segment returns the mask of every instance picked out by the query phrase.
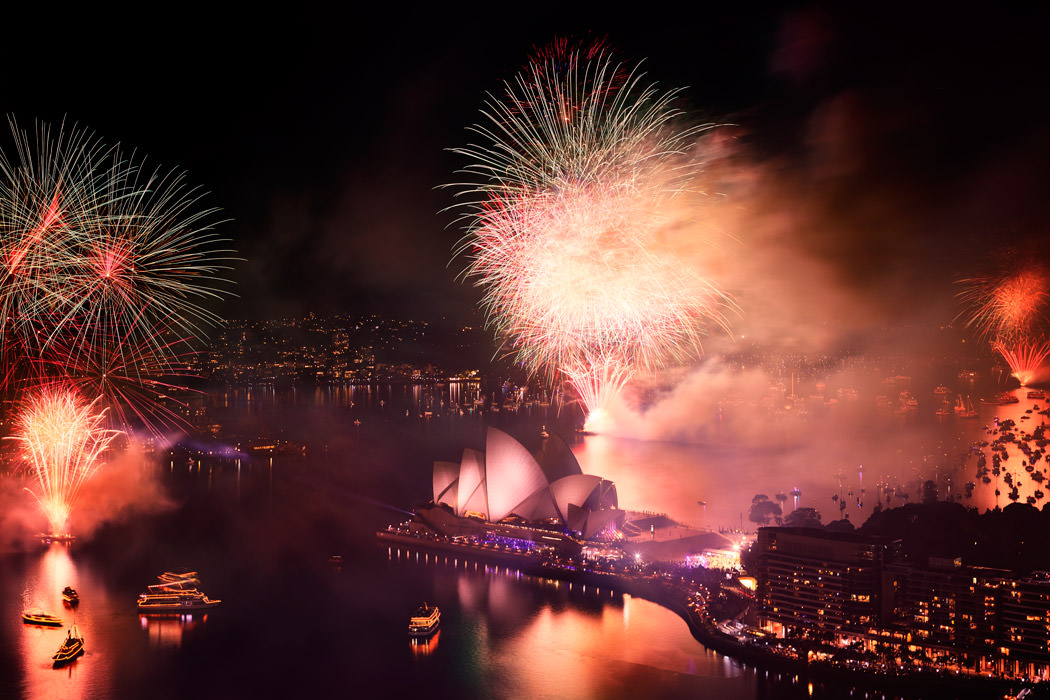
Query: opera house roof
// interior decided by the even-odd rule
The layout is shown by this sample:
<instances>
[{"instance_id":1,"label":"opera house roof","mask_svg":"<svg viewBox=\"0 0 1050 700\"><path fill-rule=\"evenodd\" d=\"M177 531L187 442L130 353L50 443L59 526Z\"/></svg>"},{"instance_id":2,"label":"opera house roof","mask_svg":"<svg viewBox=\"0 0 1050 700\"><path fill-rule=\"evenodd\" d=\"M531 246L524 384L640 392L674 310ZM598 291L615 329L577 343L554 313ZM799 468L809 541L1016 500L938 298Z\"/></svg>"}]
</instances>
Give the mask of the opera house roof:
<instances>
[{"instance_id":1,"label":"opera house roof","mask_svg":"<svg viewBox=\"0 0 1050 700\"><path fill-rule=\"evenodd\" d=\"M589 538L620 525L626 514L617 507L617 496L614 483L597 476L584 474L569 447L555 435L545 438L542 448L534 456L519 442L503 431L490 427L487 431L484 452L465 448L460 463L435 461L433 475L433 499L435 504L446 504L460 517L475 516L494 523L514 515L528 522L560 523L567 531Z\"/></svg>"}]
</instances>

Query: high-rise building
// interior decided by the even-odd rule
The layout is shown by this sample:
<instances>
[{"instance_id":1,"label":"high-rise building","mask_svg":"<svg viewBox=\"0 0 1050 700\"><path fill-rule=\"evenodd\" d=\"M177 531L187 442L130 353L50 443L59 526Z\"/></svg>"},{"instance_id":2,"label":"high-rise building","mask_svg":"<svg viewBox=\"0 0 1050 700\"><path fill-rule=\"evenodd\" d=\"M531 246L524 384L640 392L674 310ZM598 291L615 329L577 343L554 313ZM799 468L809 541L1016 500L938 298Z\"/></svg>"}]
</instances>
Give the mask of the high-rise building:
<instances>
[{"instance_id":1,"label":"high-rise building","mask_svg":"<svg viewBox=\"0 0 1050 700\"><path fill-rule=\"evenodd\" d=\"M891 618L894 600L891 580L887 573L887 565L900 558L901 540L806 528L768 527L759 529L757 548L759 567L757 572L759 612L764 627L778 634L808 634L833 635L854 632L865 633Z\"/></svg>"}]
</instances>

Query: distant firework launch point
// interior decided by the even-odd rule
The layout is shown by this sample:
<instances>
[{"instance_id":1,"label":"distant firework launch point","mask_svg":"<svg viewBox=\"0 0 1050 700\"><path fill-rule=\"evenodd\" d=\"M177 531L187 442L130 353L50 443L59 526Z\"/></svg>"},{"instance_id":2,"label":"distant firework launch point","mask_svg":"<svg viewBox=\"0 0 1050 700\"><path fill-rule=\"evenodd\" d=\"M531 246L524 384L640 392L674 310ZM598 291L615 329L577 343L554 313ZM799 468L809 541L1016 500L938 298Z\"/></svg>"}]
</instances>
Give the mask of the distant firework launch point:
<instances>
[{"instance_id":1,"label":"distant firework launch point","mask_svg":"<svg viewBox=\"0 0 1050 700\"><path fill-rule=\"evenodd\" d=\"M186 423L166 403L188 372L183 359L220 319L204 305L227 294L221 272L229 268L231 252L211 227L215 209L198 209L203 193L187 185L182 173L147 166L145 160L107 145L86 129L38 123L31 134L10 120L16 159L0 151L0 388L16 396L19 407L13 439L20 442L38 486L30 490L50 524L50 537L66 537L70 511L83 485L101 465L101 458L118 435L140 428L157 436Z\"/></svg>"},{"instance_id":2,"label":"distant firework launch point","mask_svg":"<svg viewBox=\"0 0 1050 700\"><path fill-rule=\"evenodd\" d=\"M590 415L609 403L637 373L654 371L671 364L696 362L702 355L701 339L711 326L724 329L733 303L717 286L704 261L712 243L698 213L707 203L697 184L702 164L697 155L699 134L707 128L680 126L682 115L673 105L676 94L643 83L639 65L628 71L602 48L570 49L564 41L538 53L498 99L490 96L483 111L489 120L470 129L484 142L455 150L472 161L464 170L474 181L455 185L469 199L461 204L469 231L456 252L470 260L464 276L483 290L482 305L505 350L531 372L569 383Z\"/></svg>"}]
</instances>

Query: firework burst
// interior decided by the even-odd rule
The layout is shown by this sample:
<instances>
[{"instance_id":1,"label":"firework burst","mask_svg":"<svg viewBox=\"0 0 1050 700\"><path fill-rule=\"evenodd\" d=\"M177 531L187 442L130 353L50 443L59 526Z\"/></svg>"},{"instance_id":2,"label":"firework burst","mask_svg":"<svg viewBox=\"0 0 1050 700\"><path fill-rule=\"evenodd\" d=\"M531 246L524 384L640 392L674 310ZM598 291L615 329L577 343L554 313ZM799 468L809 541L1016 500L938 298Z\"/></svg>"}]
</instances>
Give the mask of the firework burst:
<instances>
[{"instance_id":1,"label":"firework burst","mask_svg":"<svg viewBox=\"0 0 1050 700\"><path fill-rule=\"evenodd\" d=\"M70 511L82 486L102 464L101 457L121 432L104 428L105 409L98 409L99 401L85 402L71 387L54 385L37 390L29 396L17 420L15 435L11 438L21 443L30 470L38 482L38 490L27 489L33 494L49 522L52 534L67 533Z\"/></svg>"},{"instance_id":2,"label":"firework burst","mask_svg":"<svg viewBox=\"0 0 1050 700\"><path fill-rule=\"evenodd\" d=\"M489 98L483 111L488 121L471 128L485 142L456 150L472 161L464 170L474 182L458 185L469 200L462 204L469 231L456 252L470 259L465 275L483 289L482 304L505 349L531 371L563 376L592 412L625 385L635 373L700 356L702 335L712 326L724 327L731 300L716 287L695 242L706 234L697 221L698 192L694 191L700 165L693 153L701 127L678 127L681 114L674 106L675 94L644 83L640 69L626 70L604 50L572 51L560 45L540 53L512 83L506 83L503 99Z\"/></svg>"},{"instance_id":3,"label":"firework burst","mask_svg":"<svg viewBox=\"0 0 1050 700\"><path fill-rule=\"evenodd\" d=\"M986 338L1009 338L1029 335L1042 320L1043 313L1050 298L1050 276L1040 267L1029 265L1018 271L996 277L967 279L959 282L963 287L959 297L967 309L964 315L967 325L975 328Z\"/></svg>"},{"instance_id":4,"label":"firework burst","mask_svg":"<svg viewBox=\"0 0 1050 700\"><path fill-rule=\"evenodd\" d=\"M17 157L11 161L0 153L0 350L5 387L21 387L60 377L83 387L98 382L103 402L111 417L122 419L154 414L150 405L156 398L153 384L163 376L184 375L182 359L218 320L202 303L225 295L220 274L234 259L210 226L216 210L199 208L201 193L187 185L181 173L148 167L143 160L106 145L83 129L53 131L43 124L31 135L11 123ZM143 390L111 390L117 383L138 385ZM151 431L161 428L157 421L143 421Z\"/></svg>"},{"instance_id":5,"label":"firework burst","mask_svg":"<svg viewBox=\"0 0 1050 700\"><path fill-rule=\"evenodd\" d=\"M992 345L993 349L1001 355L1010 367L1012 376L1018 380L1022 387L1026 386L1037 378L1039 371L1047 357L1050 356L1050 341L1015 341L1011 344L1007 344L1001 341L995 341Z\"/></svg>"},{"instance_id":6,"label":"firework burst","mask_svg":"<svg viewBox=\"0 0 1050 700\"><path fill-rule=\"evenodd\" d=\"M1020 269L997 277L962 280L963 289L959 295L967 310L963 315L968 326L976 328L983 338L987 338L995 351L999 353L1010 366L1012 375L1024 386L1034 380L1040 367L1050 353L1050 341L1041 340L1041 330L1045 320L1045 310L1050 297L1050 276L1042 267L1030 264Z\"/></svg>"}]
</instances>

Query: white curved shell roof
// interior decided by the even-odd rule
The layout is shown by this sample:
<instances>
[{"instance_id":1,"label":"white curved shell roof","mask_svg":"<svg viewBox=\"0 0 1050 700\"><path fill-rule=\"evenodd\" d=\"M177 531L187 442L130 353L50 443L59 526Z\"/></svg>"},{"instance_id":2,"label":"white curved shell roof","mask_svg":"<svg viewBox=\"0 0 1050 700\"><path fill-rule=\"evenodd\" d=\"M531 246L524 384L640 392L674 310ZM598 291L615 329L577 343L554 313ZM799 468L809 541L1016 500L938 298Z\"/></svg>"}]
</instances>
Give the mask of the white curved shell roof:
<instances>
[{"instance_id":1,"label":"white curved shell roof","mask_svg":"<svg viewBox=\"0 0 1050 700\"><path fill-rule=\"evenodd\" d=\"M438 461L434 463L433 484L433 499L435 503L445 503L454 509L457 503L457 491L456 487L461 465L453 462Z\"/></svg>"},{"instance_id":2,"label":"white curved shell roof","mask_svg":"<svg viewBox=\"0 0 1050 700\"><path fill-rule=\"evenodd\" d=\"M585 506L589 498L600 486L602 478L592 475L580 474L560 478L551 485L550 489L563 521L569 523L569 504L582 508ZM597 507L597 495L594 500Z\"/></svg>"},{"instance_id":3,"label":"white curved shell roof","mask_svg":"<svg viewBox=\"0 0 1050 700\"><path fill-rule=\"evenodd\" d=\"M571 473L550 483L547 474L536 459L515 439L503 431L489 427L486 436L485 453L465 448L460 464L440 461L434 463L433 484L434 502L448 504L460 518L469 513L480 514L490 521L497 522L512 514L534 522L558 518L565 526L588 536L622 520L624 513L617 510L615 485L595 475ZM575 472L579 467L567 445L555 443L546 453L547 472Z\"/></svg>"},{"instance_id":4,"label":"white curved shell roof","mask_svg":"<svg viewBox=\"0 0 1050 700\"><path fill-rule=\"evenodd\" d=\"M469 448L464 450L460 468L459 481L458 503L455 509L457 515L462 516L468 511L480 513L488 515L489 511L486 488L486 478L485 457L479 452Z\"/></svg>"},{"instance_id":5,"label":"white curved shell roof","mask_svg":"<svg viewBox=\"0 0 1050 700\"><path fill-rule=\"evenodd\" d=\"M500 521L511 513L514 507L539 490L547 487L547 480L540 466L532 456L519 442L503 431L490 427L487 432L486 446L487 490L490 521Z\"/></svg>"}]
</instances>

